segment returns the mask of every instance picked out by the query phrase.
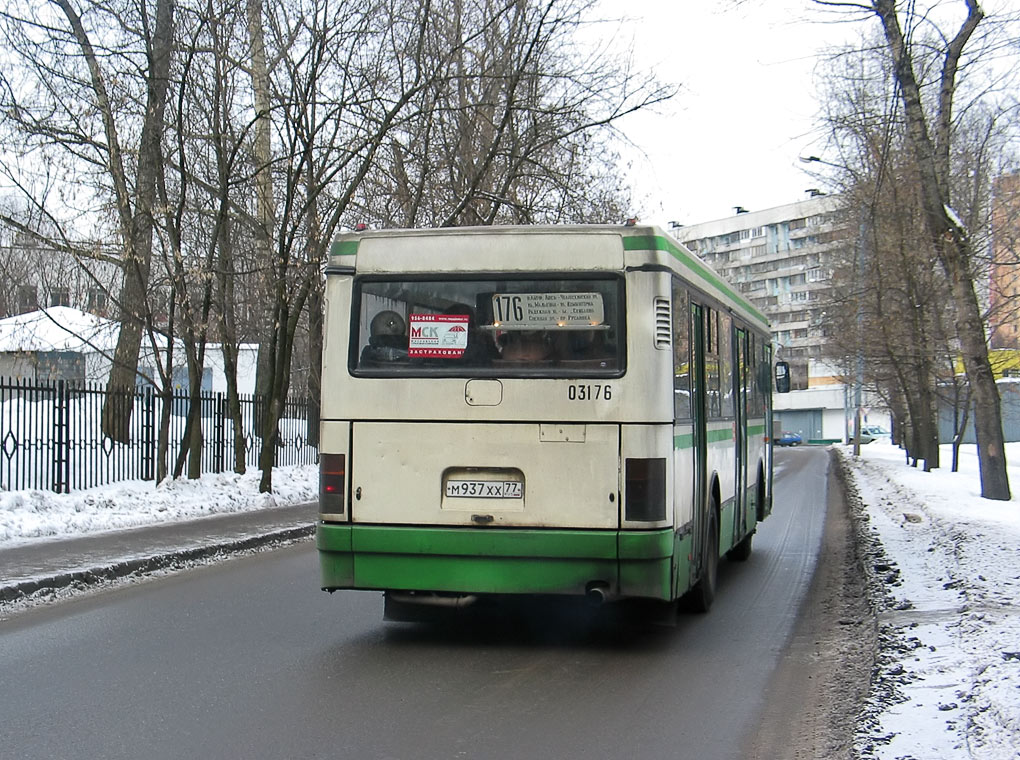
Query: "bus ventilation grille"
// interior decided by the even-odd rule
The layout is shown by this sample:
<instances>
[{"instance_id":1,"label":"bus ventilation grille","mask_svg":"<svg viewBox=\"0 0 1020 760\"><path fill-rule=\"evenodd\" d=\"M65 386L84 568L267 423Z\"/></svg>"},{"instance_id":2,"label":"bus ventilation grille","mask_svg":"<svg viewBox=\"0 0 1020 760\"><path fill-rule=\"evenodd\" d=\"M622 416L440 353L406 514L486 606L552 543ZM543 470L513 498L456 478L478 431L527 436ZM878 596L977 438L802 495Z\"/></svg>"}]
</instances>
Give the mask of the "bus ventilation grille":
<instances>
[{"instance_id":1,"label":"bus ventilation grille","mask_svg":"<svg viewBox=\"0 0 1020 760\"><path fill-rule=\"evenodd\" d=\"M672 332L671 319L671 309L668 299L659 297L655 299L655 345L657 349L669 349L671 344L671 336Z\"/></svg>"}]
</instances>

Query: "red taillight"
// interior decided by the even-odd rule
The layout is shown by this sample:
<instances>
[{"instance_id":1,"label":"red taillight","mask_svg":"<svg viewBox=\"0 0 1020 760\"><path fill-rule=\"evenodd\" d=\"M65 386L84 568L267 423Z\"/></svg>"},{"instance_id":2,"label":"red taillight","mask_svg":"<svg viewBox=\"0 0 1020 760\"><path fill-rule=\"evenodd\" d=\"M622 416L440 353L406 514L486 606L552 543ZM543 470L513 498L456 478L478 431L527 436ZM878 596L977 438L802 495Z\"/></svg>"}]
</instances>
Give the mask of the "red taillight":
<instances>
[{"instance_id":1,"label":"red taillight","mask_svg":"<svg viewBox=\"0 0 1020 760\"><path fill-rule=\"evenodd\" d=\"M345 456L341 454L320 454L320 501L319 512L323 514L344 514L345 466Z\"/></svg>"}]
</instances>

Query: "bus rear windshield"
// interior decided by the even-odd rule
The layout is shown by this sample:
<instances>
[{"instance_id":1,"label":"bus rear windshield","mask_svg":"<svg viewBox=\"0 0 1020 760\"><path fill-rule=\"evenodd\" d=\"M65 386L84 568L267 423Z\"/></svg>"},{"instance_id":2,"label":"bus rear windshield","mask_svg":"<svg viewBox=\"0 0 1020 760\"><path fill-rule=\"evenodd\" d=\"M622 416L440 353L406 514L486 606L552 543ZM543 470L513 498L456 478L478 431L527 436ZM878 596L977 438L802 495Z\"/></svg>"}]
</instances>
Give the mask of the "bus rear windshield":
<instances>
[{"instance_id":1,"label":"bus rear windshield","mask_svg":"<svg viewBox=\"0 0 1020 760\"><path fill-rule=\"evenodd\" d=\"M505 376L517 374L550 376L591 375L619 375L623 368L623 284L621 278L507 279L399 279L363 278L356 281L351 366L353 373L369 375Z\"/></svg>"}]
</instances>

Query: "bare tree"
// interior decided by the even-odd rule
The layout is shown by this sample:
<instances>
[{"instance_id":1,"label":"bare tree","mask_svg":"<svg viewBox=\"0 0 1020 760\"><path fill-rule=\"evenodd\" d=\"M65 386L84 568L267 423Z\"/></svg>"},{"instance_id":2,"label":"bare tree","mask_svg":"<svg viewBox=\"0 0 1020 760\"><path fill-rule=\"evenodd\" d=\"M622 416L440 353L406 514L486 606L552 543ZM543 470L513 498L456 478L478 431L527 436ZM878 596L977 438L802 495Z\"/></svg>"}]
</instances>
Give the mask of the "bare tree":
<instances>
[{"instance_id":1,"label":"bare tree","mask_svg":"<svg viewBox=\"0 0 1020 760\"><path fill-rule=\"evenodd\" d=\"M846 228L858 230L834 274L836 301L825 310L828 350L849 378L866 380L893 411L894 431L913 462L923 460L926 471L939 466L937 390L941 357L953 353L945 336L948 320L944 302L945 278L930 252L923 229L912 158L904 145L900 102L891 95L888 59L865 40L863 44L833 58L827 70L823 100L824 120L841 163L828 166L839 169Z\"/></svg>"},{"instance_id":2,"label":"bare tree","mask_svg":"<svg viewBox=\"0 0 1020 760\"><path fill-rule=\"evenodd\" d=\"M614 123L635 110L646 108L672 95L673 91L638 73L601 46L581 46L575 38L591 2L514 3L509 12L497 13L504 3L467 4L460 0L447 0L436 5L443 10L426 54L438 60L454 49L449 76L439 78L417 98L417 114L393 134L366 202L367 220L390 226L439 226L548 221L603 221L621 219L628 203L607 142Z\"/></svg>"},{"instance_id":3,"label":"bare tree","mask_svg":"<svg viewBox=\"0 0 1020 760\"><path fill-rule=\"evenodd\" d=\"M222 342L238 471L244 468L237 366L239 342L258 340L263 361L259 380L262 489L270 489L278 430L296 353L308 347L308 389L317 395L316 358L321 348L321 267L339 225L365 220L413 225L586 220L619 215L625 202L613 170L608 136L617 118L672 94L596 50L588 54L573 39L587 0L370 0L366 3L318 0L54 0L26 11L9 2L0 29L17 65L0 71L0 106L7 117L0 129L37 154L18 156L7 171L39 211L55 215L44 193L80 194L78 216L55 220L58 231L48 237L57 250L89 251L79 230L88 225L94 239L116 239L123 284L117 299L124 320L104 421L106 433L119 441L127 437L130 405L112 403L134 384L141 338L164 356L155 369L163 400L171 392L176 368L186 362L192 401L197 397L209 339ZM179 458L172 470L194 473L202 443L195 402L187 432L190 454ZM164 424L160 462L168 450Z\"/></svg>"},{"instance_id":4,"label":"bare tree","mask_svg":"<svg viewBox=\"0 0 1020 760\"><path fill-rule=\"evenodd\" d=\"M872 0L868 2L842 2L835 0L814 0L818 5L869 13L880 21L885 46L892 64L892 74L902 108L906 144L911 151L916 172L916 186L928 243L947 277L956 313L956 332L973 394L982 494L985 498L1009 500L1010 492L1006 469L999 397L988 354L983 315L975 282L975 250L973 236L958 212L953 192L951 152L955 128L954 111L959 85L958 78L972 39L985 16L977 0L964 0L966 16L953 33L945 34L935 25L940 13L913 3L898 3L894 0ZM925 98L924 88L934 87L934 96Z\"/></svg>"},{"instance_id":5,"label":"bare tree","mask_svg":"<svg viewBox=\"0 0 1020 760\"><path fill-rule=\"evenodd\" d=\"M939 467L937 390L954 349L947 335L953 317L944 300L945 277L927 250L917 197L911 192L912 184L906 177L911 165L885 165L880 184L861 181L843 196L850 216L867 220L859 228L859 236L833 275L841 301L826 310L827 333L831 336L828 347L850 378L860 369L863 379L872 385L899 417L896 427L913 463L923 459L925 471Z\"/></svg>"},{"instance_id":6,"label":"bare tree","mask_svg":"<svg viewBox=\"0 0 1020 760\"><path fill-rule=\"evenodd\" d=\"M0 107L22 138L60 160L86 165L99 184L92 189L95 195L112 202L114 226L123 248L119 261L124 271L120 299L122 325L103 412L103 430L111 439L128 441L131 406L123 395L133 388L141 339L150 318L145 309L152 244L157 168L162 160L160 147L169 68L174 42L174 1L156 0L151 16L149 5L115 7L112 3L88 2L79 6L70 0L55 0L45 6L13 4L5 10L3 34L17 63L0 86Z\"/></svg>"}]
</instances>

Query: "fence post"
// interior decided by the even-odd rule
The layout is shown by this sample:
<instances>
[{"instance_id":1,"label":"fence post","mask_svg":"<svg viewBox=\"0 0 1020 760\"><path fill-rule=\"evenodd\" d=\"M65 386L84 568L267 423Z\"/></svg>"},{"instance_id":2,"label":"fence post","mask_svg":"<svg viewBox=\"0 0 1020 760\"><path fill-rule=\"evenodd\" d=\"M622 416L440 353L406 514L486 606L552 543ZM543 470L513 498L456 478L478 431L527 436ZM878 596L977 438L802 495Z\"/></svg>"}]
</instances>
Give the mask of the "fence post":
<instances>
[{"instance_id":1,"label":"fence post","mask_svg":"<svg viewBox=\"0 0 1020 760\"><path fill-rule=\"evenodd\" d=\"M215 397L215 420L214 443L214 451L213 460L214 472L219 473L224 472L225 443L225 434L226 402L223 393L216 392Z\"/></svg>"},{"instance_id":2,"label":"fence post","mask_svg":"<svg viewBox=\"0 0 1020 760\"><path fill-rule=\"evenodd\" d=\"M142 480L154 480L155 441L154 428L155 428L154 399L153 388L147 385L143 390L142 455Z\"/></svg>"},{"instance_id":3,"label":"fence post","mask_svg":"<svg viewBox=\"0 0 1020 760\"><path fill-rule=\"evenodd\" d=\"M57 493L68 493L70 489L69 478L69 438L68 431L69 409L69 397L66 380L58 380L54 389L53 432L53 481L52 490Z\"/></svg>"}]
</instances>

